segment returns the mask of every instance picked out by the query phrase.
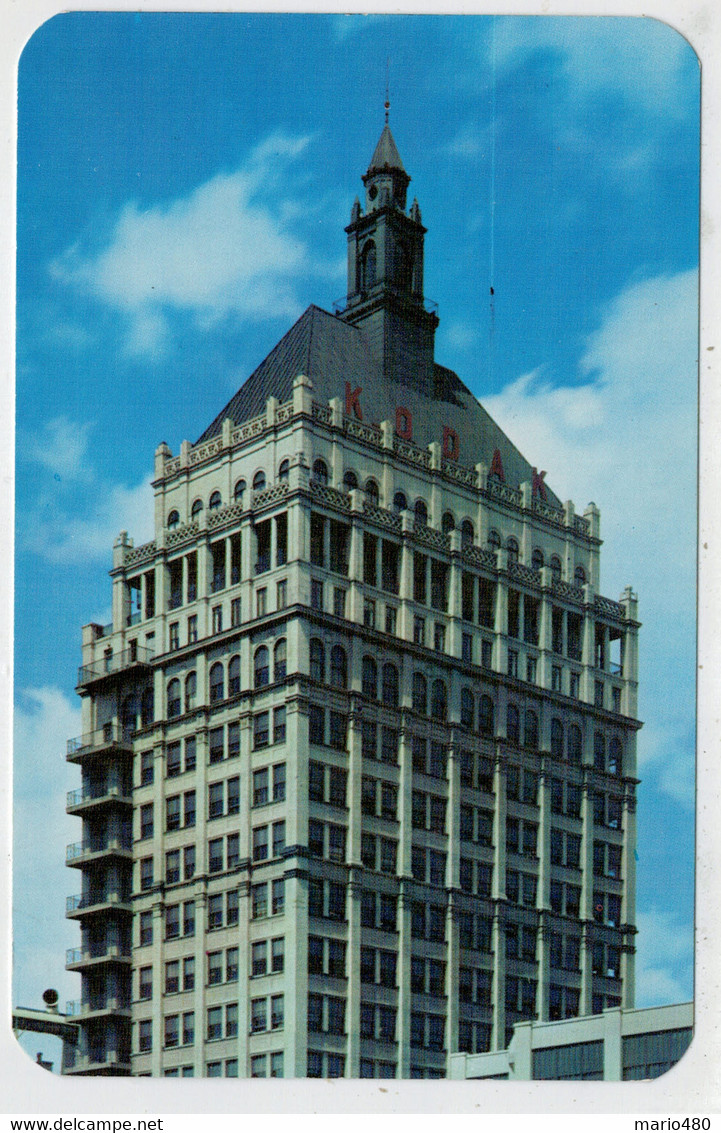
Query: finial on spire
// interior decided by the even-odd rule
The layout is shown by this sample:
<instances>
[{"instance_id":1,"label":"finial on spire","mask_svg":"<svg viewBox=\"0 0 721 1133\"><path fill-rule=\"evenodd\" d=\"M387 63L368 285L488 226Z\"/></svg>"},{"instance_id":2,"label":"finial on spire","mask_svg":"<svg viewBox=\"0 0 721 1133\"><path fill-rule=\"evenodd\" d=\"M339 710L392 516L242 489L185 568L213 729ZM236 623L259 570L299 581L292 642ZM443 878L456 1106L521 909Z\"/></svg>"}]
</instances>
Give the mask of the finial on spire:
<instances>
[{"instance_id":1,"label":"finial on spire","mask_svg":"<svg viewBox=\"0 0 721 1133\"><path fill-rule=\"evenodd\" d=\"M389 98L389 56L386 62L386 94L384 108L385 106L385 123L388 124L389 120L390 99Z\"/></svg>"}]
</instances>

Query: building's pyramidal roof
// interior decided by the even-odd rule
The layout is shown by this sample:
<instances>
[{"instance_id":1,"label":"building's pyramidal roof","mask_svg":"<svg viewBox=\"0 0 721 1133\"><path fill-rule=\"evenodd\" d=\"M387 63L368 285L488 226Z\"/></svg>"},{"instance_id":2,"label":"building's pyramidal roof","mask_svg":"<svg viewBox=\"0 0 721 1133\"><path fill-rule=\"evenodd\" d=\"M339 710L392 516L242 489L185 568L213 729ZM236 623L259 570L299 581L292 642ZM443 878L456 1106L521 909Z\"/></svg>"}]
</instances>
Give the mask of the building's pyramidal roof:
<instances>
[{"instance_id":1,"label":"building's pyramidal roof","mask_svg":"<svg viewBox=\"0 0 721 1133\"><path fill-rule=\"evenodd\" d=\"M400 155L388 124L387 122L384 127L371 159L367 174L388 169L397 170L406 173Z\"/></svg>"},{"instance_id":2,"label":"building's pyramidal roof","mask_svg":"<svg viewBox=\"0 0 721 1133\"><path fill-rule=\"evenodd\" d=\"M507 483L514 488L533 478L531 466L455 373L435 362L434 369L434 393L431 398L401 383L386 380L365 330L312 304L280 340L198 439L197 445L219 434L227 417L237 425L263 413L268 398L273 396L282 403L291 400L294 378L302 373L312 381L314 399L324 404L336 397L345 402L347 385L353 390L361 389L359 400L365 421L378 425L383 418L394 419L396 408L403 407L411 412L413 424L413 442L421 447L442 439L446 427L453 429L459 437L459 463L470 468L480 461L490 467L496 449L500 455ZM548 501L559 506L560 500L547 488Z\"/></svg>"}]
</instances>

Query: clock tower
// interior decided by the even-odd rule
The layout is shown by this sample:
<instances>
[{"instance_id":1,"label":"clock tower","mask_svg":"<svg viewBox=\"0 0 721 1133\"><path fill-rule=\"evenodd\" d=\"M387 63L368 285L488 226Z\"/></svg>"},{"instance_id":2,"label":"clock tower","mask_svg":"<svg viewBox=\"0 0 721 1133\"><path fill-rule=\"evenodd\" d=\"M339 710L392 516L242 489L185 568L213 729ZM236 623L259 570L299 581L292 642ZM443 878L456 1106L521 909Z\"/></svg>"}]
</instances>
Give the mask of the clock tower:
<instances>
[{"instance_id":1,"label":"clock tower","mask_svg":"<svg viewBox=\"0 0 721 1133\"><path fill-rule=\"evenodd\" d=\"M410 178L405 170L388 124L387 119L363 180L365 188L364 208L357 197L353 205L350 223L345 230L348 237L348 290L346 307L341 317L346 321L362 327L381 366L384 378L412 387L427 396L433 396L434 337L439 318L423 300L423 255L425 230L417 200L406 211L406 195Z\"/></svg>"}]
</instances>

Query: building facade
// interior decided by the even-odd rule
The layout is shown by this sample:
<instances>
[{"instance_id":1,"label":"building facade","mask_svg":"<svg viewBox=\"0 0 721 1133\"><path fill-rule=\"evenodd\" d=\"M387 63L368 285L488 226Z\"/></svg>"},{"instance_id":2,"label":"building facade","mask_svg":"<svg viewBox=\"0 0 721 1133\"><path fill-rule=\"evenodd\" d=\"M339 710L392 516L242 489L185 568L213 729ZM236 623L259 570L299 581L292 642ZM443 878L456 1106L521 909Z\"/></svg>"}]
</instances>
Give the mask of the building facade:
<instances>
[{"instance_id":1,"label":"building facade","mask_svg":"<svg viewBox=\"0 0 721 1133\"><path fill-rule=\"evenodd\" d=\"M558 1022L522 1022L517 1024L507 1050L475 1054L460 1053L450 1056L449 1077L459 1079L568 1080L640 1081L657 1078L672 1068L687 1051L693 1036L693 1002L627 1011L620 1007L606 1009L599 1015L571 1018Z\"/></svg>"},{"instance_id":2,"label":"building facade","mask_svg":"<svg viewBox=\"0 0 721 1133\"><path fill-rule=\"evenodd\" d=\"M80 870L81 893L68 901L68 915L80 921L81 945L67 960L82 975L81 1040L74 1072L180 1076L443 1077L451 1052L503 1050L521 1019L553 1020L633 1004L637 603L629 588L618 602L600 596L599 512L561 503L453 372L434 362L437 310L423 295L424 229L417 200L406 208L407 175L386 122L347 227L348 293L341 310L308 309L199 438L175 455L162 443L155 456L155 539L137 548L124 532L113 548L113 624L85 626L79 679L85 734L69 744L68 757L82 768L82 786L67 803L83 820L83 841L68 848L68 863Z\"/></svg>"}]
</instances>

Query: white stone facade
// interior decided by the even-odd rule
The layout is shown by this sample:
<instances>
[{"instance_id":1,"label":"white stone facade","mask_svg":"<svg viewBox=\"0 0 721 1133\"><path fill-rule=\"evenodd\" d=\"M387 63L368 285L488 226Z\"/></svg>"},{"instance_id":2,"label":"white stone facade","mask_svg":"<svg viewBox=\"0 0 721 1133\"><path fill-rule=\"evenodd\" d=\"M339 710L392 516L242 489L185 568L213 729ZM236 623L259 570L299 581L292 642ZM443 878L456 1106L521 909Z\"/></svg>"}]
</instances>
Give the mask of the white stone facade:
<instances>
[{"instance_id":1,"label":"white stone facade","mask_svg":"<svg viewBox=\"0 0 721 1133\"><path fill-rule=\"evenodd\" d=\"M69 851L82 872L83 891L68 910L81 923L82 947L70 963L83 974L83 1042L76 1072L170 1075L445 1076L452 1052L504 1049L515 1021L534 1015L545 1020L633 1004L638 603L629 589L618 603L600 596L599 511L554 508L528 483L516 489L493 478L482 464L468 469L398 437L390 420L377 428L345 414L342 400L318 404L309 379L297 376L289 403L269 399L264 415L172 456L163 444L155 456L155 541L137 548L123 533L113 549L113 625L84 627L81 675L84 737L70 752L83 769L83 789L69 806L84 819L83 843Z\"/></svg>"}]
</instances>

